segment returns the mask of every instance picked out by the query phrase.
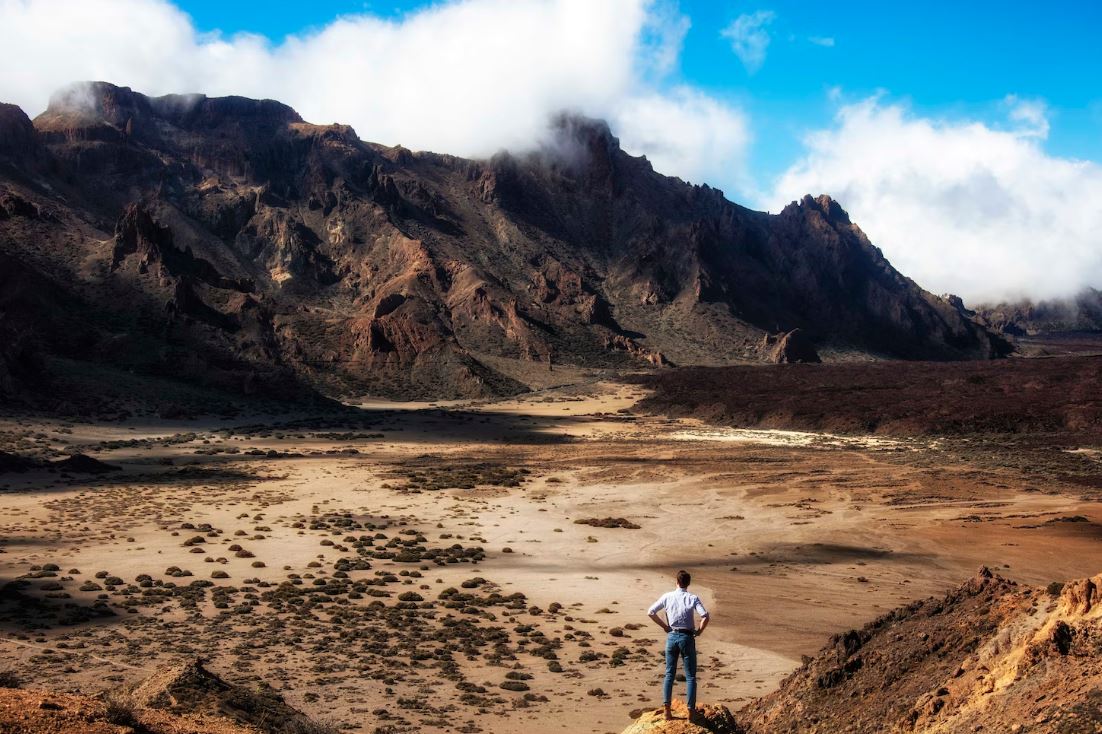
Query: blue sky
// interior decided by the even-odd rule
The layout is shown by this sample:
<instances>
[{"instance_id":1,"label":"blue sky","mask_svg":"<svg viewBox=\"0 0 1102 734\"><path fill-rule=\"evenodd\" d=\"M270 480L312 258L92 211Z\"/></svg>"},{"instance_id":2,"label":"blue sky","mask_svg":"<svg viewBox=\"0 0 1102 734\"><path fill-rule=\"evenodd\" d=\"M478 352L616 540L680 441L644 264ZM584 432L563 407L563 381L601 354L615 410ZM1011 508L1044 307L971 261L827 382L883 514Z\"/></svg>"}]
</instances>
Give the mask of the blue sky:
<instances>
[{"instance_id":1,"label":"blue sky","mask_svg":"<svg viewBox=\"0 0 1102 734\"><path fill-rule=\"evenodd\" d=\"M778 173L799 154L802 135L829 122L837 107L836 89L846 100L881 93L906 102L918 113L1000 122L1005 119L1004 99L1009 95L1046 101L1052 128L1045 147L1054 155L1102 161L1102 2L943 2L904 3L849 0L835 3L682 0L678 7L691 20L677 70L667 83L686 82L732 102L751 113L753 142L748 152L752 168L765 177ZM262 34L276 44L289 36L319 29L342 15L368 14L397 20L434 3L339 0L318 3L290 2L182 0L178 3L201 31ZM741 15L763 10L773 13L766 59L754 73L749 73L720 32Z\"/></svg>"},{"instance_id":2,"label":"blue sky","mask_svg":"<svg viewBox=\"0 0 1102 734\"><path fill-rule=\"evenodd\" d=\"M107 80L152 95L189 92L279 99L314 123L348 123L367 141L474 157L555 144L547 121L564 109L606 119L629 153L646 156L658 172L722 189L731 201L774 212L807 194L834 196L898 269L935 293L956 292L971 303L1023 297L1053 298L1102 285L1102 23L1101 2L797 2L793 0L442 0L438 2L289 2L238 0L0 0L0 101L17 103L33 117L45 109L53 91L84 79Z\"/></svg>"}]
</instances>

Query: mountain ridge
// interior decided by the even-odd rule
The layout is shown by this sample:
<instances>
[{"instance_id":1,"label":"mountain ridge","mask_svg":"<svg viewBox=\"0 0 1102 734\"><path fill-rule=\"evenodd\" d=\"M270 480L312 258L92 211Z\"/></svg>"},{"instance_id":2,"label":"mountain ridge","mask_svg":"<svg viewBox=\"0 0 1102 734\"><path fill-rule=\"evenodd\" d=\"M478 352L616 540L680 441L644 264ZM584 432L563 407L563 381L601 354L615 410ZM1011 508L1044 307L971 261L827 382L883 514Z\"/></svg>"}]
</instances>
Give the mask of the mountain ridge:
<instances>
[{"instance_id":1,"label":"mountain ridge","mask_svg":"<svg viewBox=\"0 0 1102 734\"><path fill-rule=\"evenodd\" d=\"M1007 353L1007 343L897 272L832 198L808 196L772 216L726 201L721 191L657 174L646 160L625 154L606 124L568 114L555 118L551 142L532 152L474 160L364 142L346 125L312 125L278 101L196 95L149 96L99 81L61 91L33 122L13 105L0 107L0 251L83 304L81 338L92 346L73 350L53 326L62 305L10 306L7 327L33 333L46 352L108 361L142 372L167 373L241 390L293 391L306 384L329 394L379 393L402 397L470 397L521 392L524 369L552 369L557 364L627 369L666 364L725 364L766 359L777 335L797 330L829 358L987 359ZM479 360L480 353L513 359L522 369L511 376Z\"/></svg>"}]
</instances>

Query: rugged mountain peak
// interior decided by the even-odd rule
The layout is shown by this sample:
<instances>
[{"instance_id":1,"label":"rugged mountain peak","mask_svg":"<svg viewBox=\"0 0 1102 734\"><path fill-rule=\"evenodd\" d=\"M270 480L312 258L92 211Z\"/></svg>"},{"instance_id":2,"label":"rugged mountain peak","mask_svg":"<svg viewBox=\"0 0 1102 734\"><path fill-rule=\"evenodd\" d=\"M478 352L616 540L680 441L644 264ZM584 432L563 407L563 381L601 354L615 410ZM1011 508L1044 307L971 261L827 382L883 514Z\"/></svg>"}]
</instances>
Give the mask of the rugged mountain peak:
<instances>
[{"instance_id":1,"label":"rugged mountain peak","mask_svg":"<svg viewBox=\"0 0 1102 734\"><path fill-rule=\"evenodd\" d=\"M805 216L812 212L822 215L829 224L846 225L852 225L849 215L838 202L825 193L813 198L809 193L798 202L793 201L784 208L781 213L782 216Z\"/></svg>"},{"instance_id":2,"label":"rugged mountain peak","mask_svg":"<svg viewBox=\"0 0 1102 734\"><path fill-rule=\"evenodd\" d=\"M529 164L577 179L591 182L606 181L613 177L629 157L620 146L620 142L604 120L592 118L573 112L562 112L551 119L549 126L549 134L534 153L522 157Z\"/></svg>"},{"instance_id":3,"label":"rugged mountain peak","mask_svg":"<svg viewBox=\"0 0 1102 734\"><path fill-rule=\"evenodd\" d=\"M60 89L51 96L47 109L38 119L44 123L57 119L71 119L102 122L118 127L124 126L129 119L157 117L183 129L209 129L227 121L246 122L253 120L282 124L302 122L302 118L291 107L273 100L260 100L237 96L211 98L203 94L173 94L156 97L149 97L131 89L104 82L77 82Z\"/></svg>"},{"instance_id":4,"label":"rugged mountain peak","mask_svg":"<svg viewBox=\"0 0 1102 734\"><path fill-rule=\"evenodd\" d=\"M804 197L805 206L813 206L832 222L844 224L851 224L849 214L843 209L841 205L826 194L822 194L814 199L809 195Z\"/></svg>"},{"instance_id":5,"label":"rugged mountain peak","mask_svg":"<svg viewBox=\"0 0 1102 734\"><path fill-rule=\"evenodd\" d=\"M145 95L135 92L128 87L121 87L105 82L78 82L59 89L51 95L47 109L42 116L46 118L63 117L68 116L98 120L114 125L124 124L130 116L150 114L149 101Z\"/></svg>"},{"instance_id":6,"label":"rugged mountain peak","mask_svg":"<svg viewBox=\"0 0 1102 734\"><path fill-rule=\"evenodd\" d=\"M613 135L609 126L604 120L588 117L574 112L562 112L551 119L550 127L554 141L570 141L580 144L592 152L601 152L604 156L609 156L620 150L619 139Z\"/></svg>"},{"instance_id":7,"label":"rugged mountain peak","mask_svg":"<svg viewBox=\"0 0 1102 734\"><path fill-rule=\"evenodd\" d=\"M303 122L301 116L291 107L273 100L257 100L239 96L232 96L213 98L201 94L181 95L174 94L149 99L150 107L162 118L181 129L192 130L212 130L227 124L277 126Z\"/></svg>"}]
</instances>

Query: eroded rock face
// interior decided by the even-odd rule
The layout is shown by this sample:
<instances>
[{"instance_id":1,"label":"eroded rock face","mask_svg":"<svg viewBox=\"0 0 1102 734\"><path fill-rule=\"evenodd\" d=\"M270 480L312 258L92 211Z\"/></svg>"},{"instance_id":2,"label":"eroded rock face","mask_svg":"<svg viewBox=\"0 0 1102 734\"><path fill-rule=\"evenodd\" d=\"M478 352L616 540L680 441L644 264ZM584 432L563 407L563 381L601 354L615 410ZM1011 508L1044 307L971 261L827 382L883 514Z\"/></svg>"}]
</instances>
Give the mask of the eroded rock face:
<instances>
[{"instance_id":1,"label":"eroded rock face","mask_svg":"<svg viewBox=\"0 0 1102 734\"><path fill-rule=\"evenodd\" d=\"M1001 352L1001 342L945 301L933 297L895 271L833 200L807 197L774 217L733 205L716 190L661 176L643 159L626 155L605 124L570 115L558 119L553 142L538 152L475 161L365 143L348 126L307 124L292 109L273 101L176 95L150 98L123 87L98 82L62 91L32 125L17 108L0 107L0 205L0 249L30 251L54 284L83 302L88 317L81 333L103 345L125 336L146 345L126 355L128 369L162 370L180 357L152 357L181 344L192 354L189 379L205 372L228 385L298 380L335 392L374 391L409 397L456 397L518 392L524 387L479 361L481 355L600 368L761 360L760 342L768 333L785 333L781 359L810 361L810 344L886 356L938 359L985 358ZM89 351L108 360L119 350L100 347ZM27 185L31 172L51 188Z\"/></svg>"},{"instance_id":2,"label":"eroded rock face","mask_svg":"<svg viewBox=\"0 0 1102 734\"><path fill-rule=\"evenodd\" d=\"M1102 665L1094 651L1102 638L1102 617L1093 604L1099 577L1067 583L1057 599L1051 590L1022 587L983 568L971 579L943 597L926 599L893 611L861 628L834 637L826 647L780 684L779 690L751 703L736 714L748 733L777 734L811 731L881 732L885 731L936 732L1013 731L1016 724L1029 721L1028 732L1095 731L1102 723Z\"/></svg>"}]
</instances>

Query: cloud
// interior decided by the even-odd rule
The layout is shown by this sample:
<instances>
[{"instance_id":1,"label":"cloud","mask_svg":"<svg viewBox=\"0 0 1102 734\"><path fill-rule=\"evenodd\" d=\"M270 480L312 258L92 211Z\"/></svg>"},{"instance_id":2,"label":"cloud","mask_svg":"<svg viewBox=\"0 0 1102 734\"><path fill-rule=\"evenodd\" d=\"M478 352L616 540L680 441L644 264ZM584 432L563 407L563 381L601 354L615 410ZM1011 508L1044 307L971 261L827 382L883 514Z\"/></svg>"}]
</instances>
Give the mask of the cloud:
<instances>
[{"instance_id":1,"label":"cloud","mask_svg":"<svg viewBox=\"0 0 1102 734\"><path fill-rule=\"evenodd\" d=\"M488 156L503 148L518 150L535 146L546 132L549 118L564 108L616 121L626 149L649 155L663 171L701 183L717 158L738 165L749 140L740 110L698 90L675 87L667 80L677 64L689 22L670 0L456 0L430 6L393 21L368 14L345 16L321 28L291 36L276 45L259 35L198 34L190 18L167 0L0 0L0 89L0 100L15 102L33 116L45 108L50 92L77 80L106 80L152 95L188 92L273 98L289 104L314 123L350 123L363 139L474 157ZM657 124L667 125L663 135L655 134Z\"/></svg>"},{"instance_id":2,"label":"cloud","mask_svg":"<svg viewBox=\"0 0 1102 734\"><path fill-rule=\"evenodd\" d=\"M745 168L744 151L750 135L748 122L740 112L690 87L681 86L673 89L670 93L639 96L627 99L610 119L611 126L624 140L625 149L636 154L646 154L657 171L694 170L700 181L712 184L729 181L740 190L749 191L754 187Z\"/></svg>"},{"instance_id":3,"label":"cloud","mask_svg":"<svg viewBox=\"0 0 1102 734\"><path fill-rule=\"evenodd\" d=\"M973 304L1005 298L1067 296L1086 286L1102 283L1102 165L1047 155L1042 146L1049 127L1042 103L1008 98L1008 126L1001 130L976 120L951 120L917 116L900 104L885 103L880 96L840 107L833 126L807 135L805 155L778 179L767 204L775 210L806 193L828 193L838 200L899 270L932 291L957 293Z\"/></svg>"},{"instance_id":4,"label":"cloud","mask_svg":"<svg viewBox=\"0 0 1102 734\"><path fill-rule=\"evenodd\" d=\"M748 73L752 74L759 70L764 63L770 38L767 28L774 20L776 16L773 11L759 10L753 13L742 14L721 31L721 36L729 40L733 51L742 62Z\"/></svg>"},{"instance_id":5,"label":"cloud","mask_svg":"<svg viewBox=\"0 0 1102 734\"><path fill-rule=\"evenodd\" d=\"M1011 121L1021 124L1017 131L1022 135L1042 139L1047 138L1050 129L1047 105L1043 100L1030 100L1022 99L1014 95L1008 95L1004 100L1004 104L1008 109L1008 116Z\"/></svg>"},{"instance_id":6,"label":"cloud","mask_svg":"<svg viewBox=\"0 0 1102 734\"><path fill-rule=\"evenodd\" d=\"M831 48L835 46L835 39L831 37L812 36L807 39L812 44L824 47Z\"/></svg>"}]
</instances>

